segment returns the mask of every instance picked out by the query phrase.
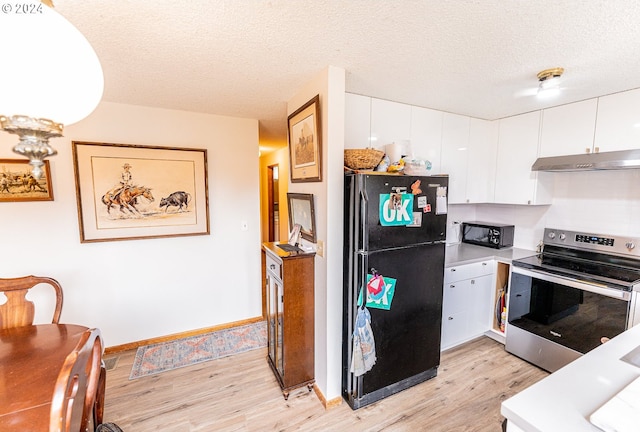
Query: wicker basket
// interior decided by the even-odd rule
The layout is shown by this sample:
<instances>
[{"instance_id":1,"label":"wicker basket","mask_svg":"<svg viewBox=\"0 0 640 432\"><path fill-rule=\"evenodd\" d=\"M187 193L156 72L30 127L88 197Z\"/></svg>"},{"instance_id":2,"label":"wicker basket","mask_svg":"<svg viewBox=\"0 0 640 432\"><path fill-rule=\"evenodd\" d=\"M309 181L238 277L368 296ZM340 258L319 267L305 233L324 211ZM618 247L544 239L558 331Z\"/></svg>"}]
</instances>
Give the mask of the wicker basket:
<instances>
[{"instance_id":1,"label":"wicker basket","mask_svg":"<svg viewBox=\"0 0 640 432\"><path fill-rule=\"evenodd\" d=\"M358 169L370 169L376 167L382 159L384 155L383 151L370 148L366 149L344 149L344 163L348 168L357 170Z\"/></svg>"}]
</instances>

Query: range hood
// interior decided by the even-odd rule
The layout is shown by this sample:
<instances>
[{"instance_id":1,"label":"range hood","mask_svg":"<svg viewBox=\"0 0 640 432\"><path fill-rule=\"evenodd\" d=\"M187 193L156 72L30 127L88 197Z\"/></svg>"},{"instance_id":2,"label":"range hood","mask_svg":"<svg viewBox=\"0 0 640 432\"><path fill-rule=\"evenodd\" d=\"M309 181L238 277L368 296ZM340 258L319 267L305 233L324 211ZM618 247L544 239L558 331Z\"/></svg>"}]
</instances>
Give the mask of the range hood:
<instances>
[{"instance_id":1,"label":"range hood","mask_svg":"<svg viewBox=\"0 0 640 432\"><path fill-rule=\"evenodd\" d=\"M596 153L538 158L532 166L531 171L578 171L601 170L640 169L640 149L636 150L628 150Z\"/></svg>"}]
</instances>

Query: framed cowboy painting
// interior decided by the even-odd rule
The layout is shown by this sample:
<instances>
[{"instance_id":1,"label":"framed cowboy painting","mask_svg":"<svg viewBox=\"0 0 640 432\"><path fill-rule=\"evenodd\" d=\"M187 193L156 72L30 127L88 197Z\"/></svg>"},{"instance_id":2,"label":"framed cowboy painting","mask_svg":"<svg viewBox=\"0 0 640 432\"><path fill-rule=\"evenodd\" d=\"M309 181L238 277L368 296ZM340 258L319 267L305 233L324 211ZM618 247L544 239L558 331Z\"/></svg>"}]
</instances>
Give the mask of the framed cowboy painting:
<instances>
[{"instance_id":1,"label":"framed cowboy painting","mask_svg":"<svg viewBox=\"0 0 640 432\"><path fill-rule=\"evenodd\" d=\"M207 176L207 153L206 149L176 148L136 145L83 142L73 141L72 146L81 242L93 242L209 234L209 214Z\"/></svg>"}]
</instances>

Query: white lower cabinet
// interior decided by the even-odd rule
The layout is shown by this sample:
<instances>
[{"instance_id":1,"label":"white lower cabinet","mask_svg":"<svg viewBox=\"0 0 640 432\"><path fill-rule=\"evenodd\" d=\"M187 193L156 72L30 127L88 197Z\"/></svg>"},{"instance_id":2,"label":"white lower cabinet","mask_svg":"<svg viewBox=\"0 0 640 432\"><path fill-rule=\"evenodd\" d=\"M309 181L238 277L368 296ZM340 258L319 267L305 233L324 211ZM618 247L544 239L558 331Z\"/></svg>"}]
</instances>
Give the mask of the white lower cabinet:
<instances>
[{"instance_id":1,"label":"white lower cabinet","mask_svg":"<svg viewBox=\"0 0 640 432\"><path fill-rule=\"evenodd\" d=\"M443 306L441 344L441 350L447 349L467 341L483 334L492 327L492 306L494 294L493 284L494 276L494 261L490 260L481 262L445 268L445 274L443 292Z\"/></svg>"}]
</instances>

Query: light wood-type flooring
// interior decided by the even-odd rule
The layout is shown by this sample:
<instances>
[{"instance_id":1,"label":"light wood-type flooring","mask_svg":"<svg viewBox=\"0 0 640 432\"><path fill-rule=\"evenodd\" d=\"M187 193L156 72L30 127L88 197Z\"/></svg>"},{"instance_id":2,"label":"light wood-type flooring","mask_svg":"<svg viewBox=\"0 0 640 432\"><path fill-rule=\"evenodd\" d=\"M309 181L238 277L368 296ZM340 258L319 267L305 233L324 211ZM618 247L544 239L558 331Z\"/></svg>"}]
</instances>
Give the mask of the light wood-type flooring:
<instances>
[{"instance_id":1,"label":"light wood-type flooring","mask_svg":"<svg viewBox=\"0 0 640 432\"><path fill-rule=\"evenodd\" d=\"M357 432L361 431L500 432L503 418L500 414L500 403L546 376L546 372L505 352L503 345L484 337L443 352L437 377L354 412L346 402L326 410L315 394L304 387L293 391L286 402L266 360L266 348L133 380L128 379L136 351L120 352L116 368L107 372L105 422L115 422L126 432L164 431L169 432L220 431L320 431Z\"/></svg>"}]
</instances>

